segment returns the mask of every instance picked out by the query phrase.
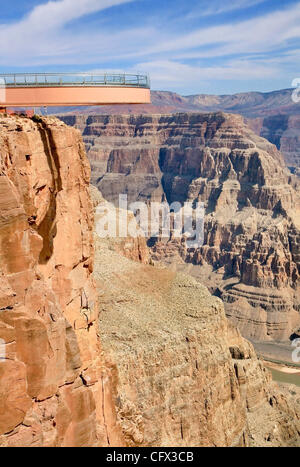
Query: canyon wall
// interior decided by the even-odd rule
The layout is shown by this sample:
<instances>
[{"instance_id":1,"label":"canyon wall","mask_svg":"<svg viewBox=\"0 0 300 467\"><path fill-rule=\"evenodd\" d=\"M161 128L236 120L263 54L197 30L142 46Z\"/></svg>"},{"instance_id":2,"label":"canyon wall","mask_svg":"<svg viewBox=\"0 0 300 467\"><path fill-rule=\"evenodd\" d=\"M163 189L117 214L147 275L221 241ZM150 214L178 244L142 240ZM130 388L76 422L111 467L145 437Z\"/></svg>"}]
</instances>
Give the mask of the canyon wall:
<instances>
[{"instance_id":1,"label":"canyon wall","mask_svg":"<svg viewBox=\"0 0 300 467\"><path fill-rule=\"evenodd\" d=\"M248 119L247 122L249 125L256 133L272 142L283 154L286 164L292 171L298 175L300 175L300 116L298 115L279 114L278 115L262 118Z\"/></svg>"},{"instance_id":2,"label":"canyon wall","mask_svg":"<svg viewBox=\"0 0 300 467\"><path fill-rule=\"evenodd\" d=\"M151 91L151 104L144 105L110 106L62 108L53 109L57 112L76 115L89 114L98 115L133 114L137 115L144 114L169 114L181 112L225 112L243 115L247 120L248 125L260 136L264 137L277 146L284 156L286 163L296 174L300 176L300 116L300 104L293 102L292 95L293 89L282 90L264 93L256 92L248 92L231 95L209 95L203 94L187 96L183 96L173 92L163 91Z\"/></svg>"},{"instance_id":3,"label":"canyon wall","mask_svg":"<svg viewBox=\"0 0 300 467\"><path fill-rule=\"evenodd\" d=\"M226 319L223 305L220 299L212 296L205 287L193 278L164 268L134 262L128 259L128 246L122 254L119 239L100 238L95 234L96 249L94 274L99 296L100 334L107 365L115 376L115 400L118 419L128 446L300 446L300 412L299 397L282 393L272 381L269 372L258 359L251 344L241 337L237 329ZM101 207L100 214L96 212L96 226L103 213ZM129 240L132 252L140 249ZM97 195L101 206L104 201ZM106 204L108 211L112 207Z\"/></svg>"},{"instance_id":4,"label":"canyon wall","mask_svg":"<svg viewBox=\"0 0 300 467\"><path fill-rule=\"evenodd\" d=\"M144 239L104 239L94 233L94 209L96 208L96 228L105 208L112 208L93 187L91 200L89 182L90 173L80 133L55 119L10 117L0 116L0 123L0 241L0 441L0 446L173 446L257 446L298 446L300 437L300 405L291 394L286 396L271 382L269 373L257 358L252 347L226 319L222 302L191 277L148 265L148 253Z\"/></svg>"},{"instance_id":5,"label":"canyon wall","mask_svg":"<svg viewBox=\"0 0 300 467\"><path fill-rule=\"evenodd\" d=\"M222 114L193 114L168 115L92 116L64 117L64 121L79 128L83 134L92 168L92 181L102 192L106 199L117 204L120 192L127 194L129 201L204 201L206 210L204 246L190 251L186 245L172 239L162 239L153 245L152 258L157 261L178 262L182 260L197 267L201 280L226 303L226 312L248 338L263 340L286 340L299 325L300 297L299 293L300 253L300 225L299 182L286 168L281 154L273 144L258 136L247 127L240 116Z\"/></svg>"},{"instance_id":6,"label":"canyon wall","mask_svg":"<svg viewBox=\"0 0 300 467\"><path fill-rule=\"evenodd\" d=\"M112 396L113 392L109 368L105 367L99 340L97 292L92 277L94 257L93 234L93 207L89 194L90 169L80 134L56 119L34 119L0 116L0 299L0 446L93 446L122 445L123 441L117 426Z\"/></svg>"}]
</instances>

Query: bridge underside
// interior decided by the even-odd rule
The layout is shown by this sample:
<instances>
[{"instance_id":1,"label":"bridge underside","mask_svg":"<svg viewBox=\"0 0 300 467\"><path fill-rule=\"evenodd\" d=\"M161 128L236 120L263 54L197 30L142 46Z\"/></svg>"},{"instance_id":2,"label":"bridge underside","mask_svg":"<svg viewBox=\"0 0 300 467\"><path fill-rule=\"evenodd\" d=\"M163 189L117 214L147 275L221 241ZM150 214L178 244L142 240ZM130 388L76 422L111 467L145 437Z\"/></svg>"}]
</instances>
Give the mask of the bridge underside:
<instances>
[{"instance_id":1,"label":"bridge underside","mask_svg":"<svg viewBox=\"0 0 300 467\"><path fill-rule=\"evenodd\" d=\"M59 87L8 87L5 91L5 100L0 103L1 107L29 107L52 106L72 106L89 105L126 104L139 104L150 103L150 89L144 88L125 86L105 86L101 87L89 86L81 87L83 86L69 86Z\"/></svg>"}]
</instances>

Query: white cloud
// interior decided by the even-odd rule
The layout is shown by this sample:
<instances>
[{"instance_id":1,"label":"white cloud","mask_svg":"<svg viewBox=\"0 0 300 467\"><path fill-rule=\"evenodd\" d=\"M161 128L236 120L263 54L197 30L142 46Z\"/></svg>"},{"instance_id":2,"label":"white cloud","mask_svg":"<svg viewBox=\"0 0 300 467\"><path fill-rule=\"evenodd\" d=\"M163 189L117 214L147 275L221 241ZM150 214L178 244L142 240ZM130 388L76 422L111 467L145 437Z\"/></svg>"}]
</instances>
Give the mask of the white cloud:
<instances>
[{"instance_id":1,"label":"white cloud","mask_svg":"<svg viewBox=\"0 0 300 467\"><path fill-rule=\"evenodd\" d=\"M232 0L229 2L225 2L221 5L219 0L211 0L202 2L197 9L194 9L189 13L188 18L202 17L207 16L216 15L244 9L263 3L266 0Z\"/></svg>"},{"instance_id":2,"label":"white cloud","mask_svg":"<svg viewBox=\"0 0 300 467\"><path fill-rule=\"evenodd\" d=\"M215 66L207 67L184 64L168 60L160 60L156 61L139 63L138 67L149 71L154 87L159 83L181 84L186 82L190 85L200 84L208 81L241 80L249 80L254 79L271 78L279 72L277 66L264 65L258 62L254 63L244 60L235 60L228 63L224 66Z\"/></svg>"},{"instance_id":3,"label":"white cloud","mask_svg":"<svg viewBox=\"0 0 300 467\"><path fill-rule=\"evenodd\" d=\"M19 30L28 29L26 28L34 29L35 32L44 30L44 28L51 29L56 29L73 20L81 17L84 15L103 10L123 3L127 3L133 0L62 0L58 1L51 1L37 6L23 19L15 25L10 27L10 26L4 28L9 30L10 28Z\"/></svg>"},{"instance_id":4,"label":"white cloud","mask_svg":"<svg viewBox=\"0 0 300 467\"><path fill-rule=\"evenodd\" d=\"M235 23L199 29L189 34L171 38L170 40L159 44L152 48L144 51L144 54L156 54L160 53L185 51L184 58L215 57L238 53L256 53L265 51L269 51L293 39L300 38L300 2L291 8L279 11L253 19ZM201 47L205 49L203 51L199 50L188 52L189 49L195 49ZM204 48L209 46L209 50Z\"/></svg>"},{"instance_id":5,"label":"white cloud","mask_svg":"<svg viewBox=\"0 0 300 467\"><path fill-rule=\"evenodd\" d=\"M48 58L55 56L62 57L71 50L76 51L76 45L80 39L80 35L76 36L76 30L71 34L64 33L64 26L71 21L80 18L85 15L104 10L110 7L125 3L128 3L134 0L62 0L58 1L50 1L47 3L36 6L28 15L18 22L8 25L4 24L0 25L0 58L5 59L7 63L11 62L17 65L24 63L30 65L35 62L43 61L43 57ZM89 48L94 45L90 41ZM83 38L86 44L87 36ZM74 55L73 56L73 63L76 62ZM17 57L18 63L15 62Z\"/></svg>"},{"instance_id":6,"label":"white cloud","mask_svg":"<svg viewBox=\"0 0 300 467\"><path fill-rule=\"evenodd\" d=\"M181 94L186 95L203 93L216 94L226 94L234 92L244 92L261 90L268 91L278 88L286 88L290 87L292 79L298 75L294 73L287 74L279 61L251 61L241 59L229 61L225 65L213 66L190 65L170 60L157 60L139 63L136 69L147 70L150 75L153 90L164 90L175 91Z\"/></svg>"}]
</instances>

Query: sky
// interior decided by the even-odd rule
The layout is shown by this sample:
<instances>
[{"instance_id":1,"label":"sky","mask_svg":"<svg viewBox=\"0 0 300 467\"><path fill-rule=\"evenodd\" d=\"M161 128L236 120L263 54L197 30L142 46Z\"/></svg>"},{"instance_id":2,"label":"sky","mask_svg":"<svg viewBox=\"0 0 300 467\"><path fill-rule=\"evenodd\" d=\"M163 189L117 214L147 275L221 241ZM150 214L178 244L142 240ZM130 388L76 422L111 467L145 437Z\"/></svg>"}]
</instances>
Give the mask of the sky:
<instances>
[{"instance_id":1,"label":"sky","mask_svg":"<svg viewBox=\"0 0 300 467\"><path fill-rule=\"evenodd\" d=\"M150 73L152 89L174 91L184 95L197 94L228 94L251 91L267 91L290 88L293 80L300 77L300 1L292 0L105 0L15 0L9 2L2 0L0 18L0 73L10 72L83 71L94 72L106 70Z\"/></svg>"}]
</instances>

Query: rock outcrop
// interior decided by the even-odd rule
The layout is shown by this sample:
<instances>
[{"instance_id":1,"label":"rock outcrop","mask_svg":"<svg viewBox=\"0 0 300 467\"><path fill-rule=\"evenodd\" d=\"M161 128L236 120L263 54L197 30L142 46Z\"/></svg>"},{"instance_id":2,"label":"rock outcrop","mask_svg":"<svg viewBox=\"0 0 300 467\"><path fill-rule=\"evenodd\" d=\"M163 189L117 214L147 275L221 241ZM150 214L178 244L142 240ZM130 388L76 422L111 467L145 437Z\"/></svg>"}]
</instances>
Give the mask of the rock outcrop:
<instances>
[{"instance_id":1,"label":"rock outcrop","mask_svg":"<svg viewBox=\"0 0 300 467\"><path fill-rule=\"evenodd\" d=\"M0 335L1 341L0 378L0 446L103 446L124 443L118 430L112 398L113 390L109 369L105 367L99 340L97 295L92 276L94 256L93 235L93 207L89 194L90 169L80 134L56 119L34 119L0 116Z\"/></svg>"},{"instance_id":2,"label":"rock outcrop","mask_svg":"<svg viewBox=\"0 0 300 467\"><path fill-rule=\"evenodd\" d=\"M285 167L282 156L273 144L255 135L238 115L214 114L181 114L171 115L64 117L66 122L74 125L83 132L92 168L92 181L102 192L105 198L117 205L120 192L127 194L130 201L204 201L206 209L204 246L190 251L185 245L172 240L155 243L152 256L156 260L177 261L179 257L188 263L204 268L207 274L201 274L201 280L209 286L210 290L222 297L226 304L226 312L247 336L256 339L288 339L294 328L299 325L300 314L299 275L300 271L299 184Z\"/></svg>"},{"instance_id":3,"label":"rock outcrop","mask_svg":"<svg viewBox=\"0 0 300 467\"><path fill-rule=\"evenodd\" d=\"M223 305L220 299L211 296L208 290L191 277L161 268L134 262L120 256L115 247L117 240L100 238L96 237L96 250L94 274L100 299L100 334L107 366L111 368L116 380L114 397L119 421L127 446L300 446L299 402L283 394L271 381L270 374L257 358L252 345L243 339L235 327L226 319Z\"/></svg>"},{"instance_id":4,"label":"rock outcrop","mask_svg":"<svg viewBox=\"0 0 300 467\"><path fill-rule=\"evenodd\" d=\"M77 114L79 119L81 114L98 115L133 114L137 115L144 114L167 114L182 112L225 112L239 114L247 118L247 123L258 135L264 137L277 146L284 156L287 165L296 173L300 175L300 148L299 144L300 138L300 104L295 103L292 98L293 88L265 93L253 92L230 95L207 95L203 94L187 96L182 96L176 93L165 91L151 91L151 104L144 105L112 106L106 106L79 108L56 108L55 112L73 115ZM84 122L88 117L83 117Z\"/></svg>"},{"instance_id":5,"label":"rock outcrop","mask_svg":"<svg viewBox=\"0 0 300 467\"><path fill-rule=\"evenodd\" d=\"M299 169L300 169L300 115L280 114L264 118L249 119L248 122L249 126L258 134L272 142L283 154L286 164L292 171L298 175L300 175Z\"/></svg>"}]
</instances>

